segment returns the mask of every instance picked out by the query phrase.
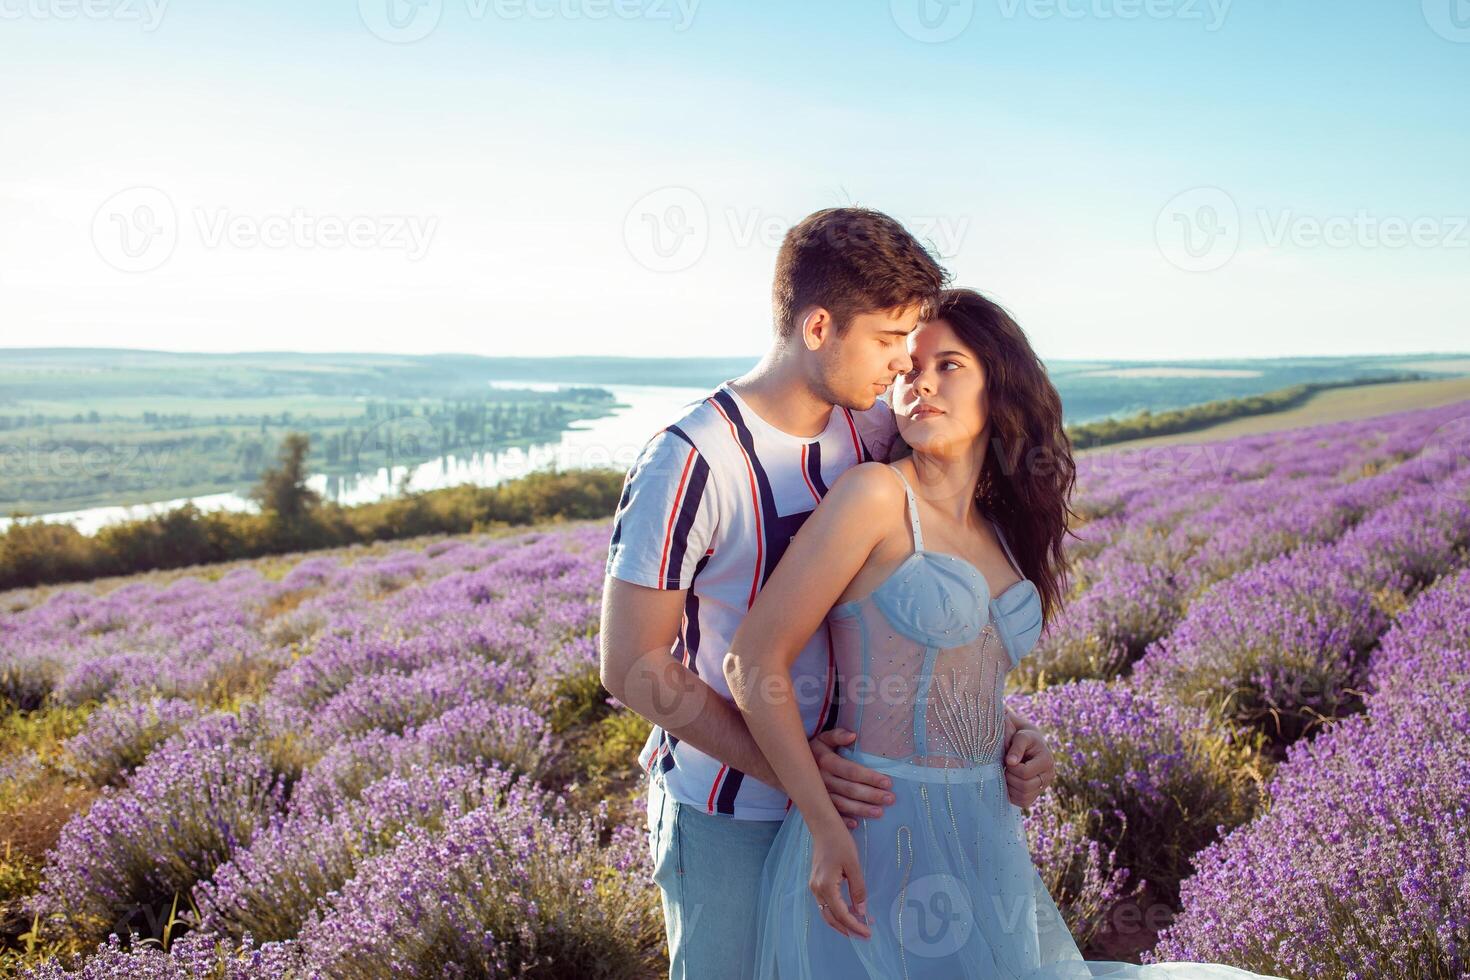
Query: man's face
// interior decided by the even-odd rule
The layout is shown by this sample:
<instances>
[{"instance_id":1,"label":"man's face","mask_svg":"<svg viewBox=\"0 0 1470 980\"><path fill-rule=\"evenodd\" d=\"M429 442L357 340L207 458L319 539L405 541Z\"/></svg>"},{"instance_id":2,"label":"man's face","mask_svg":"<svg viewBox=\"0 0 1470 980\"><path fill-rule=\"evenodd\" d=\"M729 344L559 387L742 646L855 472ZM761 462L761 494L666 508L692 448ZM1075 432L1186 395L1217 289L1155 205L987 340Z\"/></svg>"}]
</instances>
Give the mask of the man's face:
<instances>
[{"instance_id":1,"label":"man's face","mask_svg":"<svg viewBox=\"0 0 1470 980\"><path fill-rule=\"evenodd\" d=\"M898 376L910 370L911 362L906 339L917 327L920 310L918 306L883 311L857 314L852 318L844 335L830 345L823 344L820 384L824 387L827 401L855 410L870 409Z\"/></svg>"}]
</instances>

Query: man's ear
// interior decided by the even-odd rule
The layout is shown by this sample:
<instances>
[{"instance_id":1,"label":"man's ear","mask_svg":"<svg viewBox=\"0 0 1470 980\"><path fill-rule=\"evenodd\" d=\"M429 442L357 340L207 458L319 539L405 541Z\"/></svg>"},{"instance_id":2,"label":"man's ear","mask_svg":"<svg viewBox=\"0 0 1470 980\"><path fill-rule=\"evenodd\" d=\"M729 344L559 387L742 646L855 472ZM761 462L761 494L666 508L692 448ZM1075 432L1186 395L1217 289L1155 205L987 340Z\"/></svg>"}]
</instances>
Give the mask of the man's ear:
<instances>
[{"instance_id":1,"label":"man's ear","mask_svg":"<svg viewBox=\"0 0 1470 980\"><path fill-rule=\"evenodd\" d=\"M811 307L804 315L801 322L801 335L807 350L816 351L834 335L834 323L831 313L823 307Z\"/></svg>"}]
</instances>

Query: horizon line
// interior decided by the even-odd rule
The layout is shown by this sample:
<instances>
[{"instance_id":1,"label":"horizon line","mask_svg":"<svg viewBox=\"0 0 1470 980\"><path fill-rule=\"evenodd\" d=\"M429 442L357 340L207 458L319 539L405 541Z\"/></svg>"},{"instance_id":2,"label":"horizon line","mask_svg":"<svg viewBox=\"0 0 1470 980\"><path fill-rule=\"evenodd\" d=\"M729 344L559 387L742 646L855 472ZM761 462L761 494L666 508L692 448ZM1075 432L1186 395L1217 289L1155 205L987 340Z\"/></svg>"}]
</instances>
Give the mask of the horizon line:
<instances>
[{"instance_id":1,"label":"horizon line","mask_svg":"<svg viewBox=\"0 0 1470 980\"><path fill-rule=\"evenodd\" d=\"M537 356L527 355L492 355L461 351L441 351L422 353L398 351L346 350L312 351L271 349L218 351L123 347L63 346L2 346L0 352L63 353L141 353L186 356L214 356L221 357L259 355L381 357L411 357L415 358L460 357L495 361L562 362L594 360L615 361L712 361L750 358L758 361L767 353L715 355L611 355L597 354ZM1470 357L1470 351L1450 351L1349 352L1337 354L1291 354L1232 356L1159 357L1154 358L1085 356L1050 359L1054 363L1083 362L1103 362L1113 364L1177 364L1205 361L1245 361L1324 360L1355 358L1447 358Z\"/></svg>"}]
</instances>

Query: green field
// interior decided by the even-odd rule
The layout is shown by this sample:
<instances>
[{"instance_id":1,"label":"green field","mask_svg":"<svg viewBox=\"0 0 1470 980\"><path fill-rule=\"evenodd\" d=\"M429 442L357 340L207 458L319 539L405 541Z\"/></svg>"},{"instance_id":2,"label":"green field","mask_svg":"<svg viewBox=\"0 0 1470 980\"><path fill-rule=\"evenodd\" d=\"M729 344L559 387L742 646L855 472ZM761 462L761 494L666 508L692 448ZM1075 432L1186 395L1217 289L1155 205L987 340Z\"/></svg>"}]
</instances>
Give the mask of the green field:
<instances>
[{"instance_id":1,"label":"green field","mask_svg":"<svg viewBox=\"0 0 1470 980\"><path fill-rule=\"evenodd\" d=\"M1123 441L1079 453L1142 449L1158 446L1199 443L1327 423L1371 417L1398 412L1440 406L1470 399L1470 376L1410 382L1378 384L1336 389L1315 393L1302 404L1285 411L1233 419L1198 430L1161 436Z\"/></svg>"}]
</instances>

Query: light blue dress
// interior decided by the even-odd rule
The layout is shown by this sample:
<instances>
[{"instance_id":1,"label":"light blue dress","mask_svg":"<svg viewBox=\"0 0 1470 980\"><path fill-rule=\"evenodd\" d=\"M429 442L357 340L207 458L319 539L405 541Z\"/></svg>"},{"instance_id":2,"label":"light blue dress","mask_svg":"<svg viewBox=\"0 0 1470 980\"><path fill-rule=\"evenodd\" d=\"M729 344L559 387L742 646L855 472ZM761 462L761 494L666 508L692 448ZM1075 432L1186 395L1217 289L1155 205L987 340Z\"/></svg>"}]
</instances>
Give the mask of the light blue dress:
<instances>
[{"instance_id":1,"label":"light blue dress","mask_svg":"<svg viewBox=\"0 0 1470 980\"><path fill-rule=\"evenodd\" d=\"M857 740L840 753L892 777L896 802L853 830L867 889L870 938L845 937L825 922L809 889L813 841L799 809L790 809L764 863L758 911L757 977L787 980L877 978L998 980L1121 977L1221 980L1260 976L1227 966L1187 963L1142 965L1084 960L1030 857L1019 808L1009 801L1003 772L1005 676L1035 644L1042 626L1040 594L1026 577L993 597L980 570L955 555L925 551L913 491L896 466L904 485L915 551L868 596L834 606L828 617L841 686L838 726L857 732ZM999 527L992 523L1013 567L1018 564Z\"/></svg>"}]
</instances>

